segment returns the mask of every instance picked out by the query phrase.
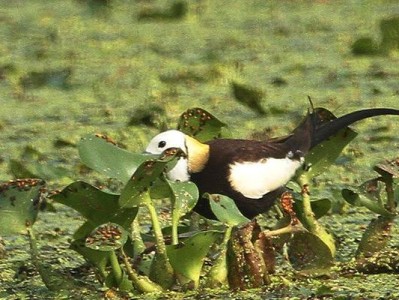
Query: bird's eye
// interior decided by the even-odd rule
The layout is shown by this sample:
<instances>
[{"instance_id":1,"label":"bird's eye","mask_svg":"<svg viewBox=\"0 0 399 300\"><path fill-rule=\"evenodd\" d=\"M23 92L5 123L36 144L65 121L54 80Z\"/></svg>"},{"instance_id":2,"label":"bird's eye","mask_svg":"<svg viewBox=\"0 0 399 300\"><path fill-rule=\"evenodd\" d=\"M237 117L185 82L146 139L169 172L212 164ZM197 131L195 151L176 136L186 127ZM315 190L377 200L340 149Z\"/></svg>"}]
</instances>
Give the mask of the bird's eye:
<instances>
[{"instance_id":1,"label":"bird's eye","mask_svg":"<svg viewBox=\"0 0 399 300\"><path fill-rule=\"evenodd\" d=\"M158 144L158 148L162 148L166 146L166 142L164 141L160 141Z\"/></svg>"}]
</instances>

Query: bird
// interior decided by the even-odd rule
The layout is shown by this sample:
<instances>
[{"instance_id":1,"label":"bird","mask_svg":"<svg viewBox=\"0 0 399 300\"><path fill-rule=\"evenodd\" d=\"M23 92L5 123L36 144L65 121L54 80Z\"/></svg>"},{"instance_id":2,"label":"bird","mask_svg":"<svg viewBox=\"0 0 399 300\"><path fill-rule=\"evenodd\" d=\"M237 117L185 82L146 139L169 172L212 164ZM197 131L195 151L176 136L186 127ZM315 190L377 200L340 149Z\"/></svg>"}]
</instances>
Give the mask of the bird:
<instances>
[{"instance_id":1,"label":"bird","mask_svg":"<svg viewBox=\"0 0 399 300\"><path fill-rule=\"evenodd\" d=\"M151 139L144 152L155 154L160 154L168 148L179 148L186 154L180 158L177 163L166 175L169 180L182 182L191 181L197 185L200 197L193 210L209 220L217 218L213 213L207 198L203 197L204 193L225 195L233 199L237 207L244 216L250 219L269 210L280 196L287 190L285 186L295 175L298 169L304 166L305 158L311 149L353 123L366 118L383 115L399 115L399 110L388 108L373 108L358 110L337 118L327 110L322 108L313 108L313 103L304 119L289 135L263 140L220 138L205 142L201 142L192 137L174 129L161 132ZM331 114L327 117L322 114L326 112Z\"/></svg>"}]
</instances>

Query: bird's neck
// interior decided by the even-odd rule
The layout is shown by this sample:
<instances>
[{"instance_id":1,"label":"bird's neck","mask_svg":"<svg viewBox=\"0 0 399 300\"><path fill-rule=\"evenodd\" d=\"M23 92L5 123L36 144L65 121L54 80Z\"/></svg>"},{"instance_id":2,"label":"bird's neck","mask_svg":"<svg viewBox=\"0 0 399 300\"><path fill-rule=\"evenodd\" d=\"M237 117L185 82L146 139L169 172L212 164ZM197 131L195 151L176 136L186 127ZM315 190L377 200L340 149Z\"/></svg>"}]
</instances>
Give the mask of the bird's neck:
<instances>
[{"instance_id":1,"label":"bird's neck","mask_svg":"<svg viewBox=\"0 0 399 300\"><path fill-rule=\"evenodd\" d=\"M186 144L188 160L188 168L190 173L194 173L201 172L204 168L208 161L209 157L209 145L201 143L195 139L188 136L187 135L185 140Z\"/></svg>"}]
</instances>

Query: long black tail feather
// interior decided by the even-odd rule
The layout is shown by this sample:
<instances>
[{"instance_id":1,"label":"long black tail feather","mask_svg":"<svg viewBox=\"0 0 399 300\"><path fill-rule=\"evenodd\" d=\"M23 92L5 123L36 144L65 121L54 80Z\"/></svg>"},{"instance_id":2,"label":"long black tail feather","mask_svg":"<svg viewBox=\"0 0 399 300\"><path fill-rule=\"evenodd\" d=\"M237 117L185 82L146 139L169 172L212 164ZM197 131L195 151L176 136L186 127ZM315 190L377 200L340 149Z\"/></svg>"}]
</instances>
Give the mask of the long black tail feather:
<instances>
[{"instance_id":1,"label":"long black tail feather","mask_svg":"<svg viewBox=\"0 0 399 300\"><path fill-rule=\"evenodd\" d=\"M328 122L320 124L319 126L315 126L312 137L311 142L310 148L312 148L330 137L335 134L342 129L347 127L352 124L360 120L372 117L384 115L399 115L399 110L395 109L385 108L375 108L369 109L359 110L345 115L334 119Z\"/></svg>"}]
</instances>

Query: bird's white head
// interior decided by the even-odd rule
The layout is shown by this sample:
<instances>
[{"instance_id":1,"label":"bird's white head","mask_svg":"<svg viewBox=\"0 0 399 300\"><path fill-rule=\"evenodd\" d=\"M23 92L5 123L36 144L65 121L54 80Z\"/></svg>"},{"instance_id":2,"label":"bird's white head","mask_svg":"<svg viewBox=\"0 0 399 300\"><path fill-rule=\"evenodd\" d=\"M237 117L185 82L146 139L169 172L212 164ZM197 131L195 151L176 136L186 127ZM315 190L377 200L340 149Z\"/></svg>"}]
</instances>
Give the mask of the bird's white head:
<instances>
[{"instance_id":1,"label":"bird's white head","mask_svg":"<svg viewBox=\"0 0 399 300\"><path fill-rule=\"evenodd\" d=\"M188 154L185 140L186 136L185 134L177 130L168 130L157 135L150 141L146 149L146 153L156 154L160 154L167 149L172 148L179 148L186 154ZM168 178L174 181L188 181L190 178L189 171L188 162L187 158L181 157L174 168L170 170L167 174Z\"/></svg>"},{"instance_id":2,"label":"bird's white head","mask_svg":"<svg viewBox=\"0 0 399 300\"><path fill-rule=\"evenodd\" d=\"M190 178L190 173L200 172L205 166L209 157L209 145L201 143L195 139L177 130L168 130L157 135L151 140L146 149L146 152L154 154L160 154L167 149L172 148L179 148L186 154L187 158L181 158L173 169L169 171L167 175L169 179L176 181L188 181Z\"/></svg>"}]
</instances>

